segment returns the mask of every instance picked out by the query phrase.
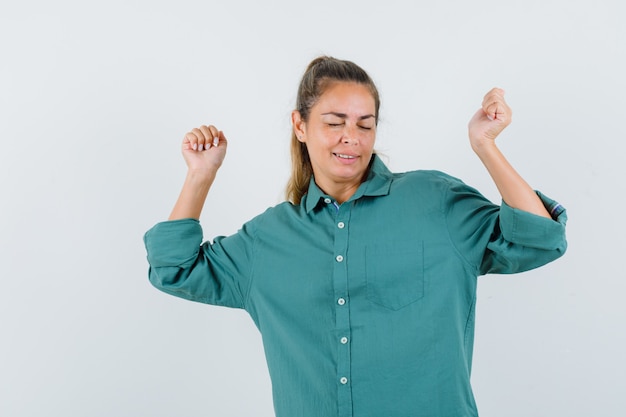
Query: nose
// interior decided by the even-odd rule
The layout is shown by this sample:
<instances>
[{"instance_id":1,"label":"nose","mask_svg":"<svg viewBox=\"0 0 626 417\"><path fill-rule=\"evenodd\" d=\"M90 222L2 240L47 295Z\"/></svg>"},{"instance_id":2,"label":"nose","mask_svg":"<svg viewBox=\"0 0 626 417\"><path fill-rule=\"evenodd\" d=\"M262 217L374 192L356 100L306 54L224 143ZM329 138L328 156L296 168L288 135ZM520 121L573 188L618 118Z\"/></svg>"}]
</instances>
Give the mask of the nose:
<instances>
[{"instance_id":1,"label":"nose","mask_svg":"<svg viewBox=\"0 0 626 417\"><path fill-rule=\"evenodd\" d=\"M346 126L343 132L342 138L342 142L345 144L353 144L355 145L359 143L358 136L358 127L356 126L349 126L347 123Z\"/></svg>"}]
</instances>

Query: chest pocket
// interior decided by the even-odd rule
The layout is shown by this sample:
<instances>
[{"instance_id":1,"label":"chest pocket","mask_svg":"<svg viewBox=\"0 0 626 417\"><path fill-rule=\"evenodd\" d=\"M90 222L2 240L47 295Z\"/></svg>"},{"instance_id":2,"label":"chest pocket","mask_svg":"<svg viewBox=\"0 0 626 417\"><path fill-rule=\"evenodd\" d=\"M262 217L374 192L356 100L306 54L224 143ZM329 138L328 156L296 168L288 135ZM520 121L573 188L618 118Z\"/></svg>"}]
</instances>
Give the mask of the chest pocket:
<instances>
[{"instance_id":1,"label":"chest pocket","mask_svg":"<svg viewBox=\"0 0 626 417\"><path fill-rule=\"evenodd\" d=\"M366 247L366 264L367 298L372 302L392 310L398 310L423 298L424 294L424 257L422 241L413 242L394 242L385 245L381 244Z\"/></svg>"}]
</instances>

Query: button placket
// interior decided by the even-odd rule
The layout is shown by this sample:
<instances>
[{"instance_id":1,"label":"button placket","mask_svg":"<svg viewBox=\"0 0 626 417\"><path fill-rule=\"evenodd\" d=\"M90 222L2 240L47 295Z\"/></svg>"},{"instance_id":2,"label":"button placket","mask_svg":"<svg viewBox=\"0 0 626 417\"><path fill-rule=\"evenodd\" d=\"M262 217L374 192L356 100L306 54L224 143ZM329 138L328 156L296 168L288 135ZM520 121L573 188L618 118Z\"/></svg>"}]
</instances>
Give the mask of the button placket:
<instances>
[{"instance_id":1,"label":"button placket","mask_svg":"<svg viewBox=\"0 0 626 417\"><path fill-rule=\"evenodd\" d=\"M352 394L350 377L351 363L351 352L349 340L351 335L350 322L350 295L348 285L349 255L347 251L349 246L348 234L350 214L353 205L352 201L339 205L334 220L334 255L333 282L335 298L335 329L337 336L337 351L336 380L338 384L339 415L344 416L350 415L352 408Z\"/></svg>"}]
</instances>

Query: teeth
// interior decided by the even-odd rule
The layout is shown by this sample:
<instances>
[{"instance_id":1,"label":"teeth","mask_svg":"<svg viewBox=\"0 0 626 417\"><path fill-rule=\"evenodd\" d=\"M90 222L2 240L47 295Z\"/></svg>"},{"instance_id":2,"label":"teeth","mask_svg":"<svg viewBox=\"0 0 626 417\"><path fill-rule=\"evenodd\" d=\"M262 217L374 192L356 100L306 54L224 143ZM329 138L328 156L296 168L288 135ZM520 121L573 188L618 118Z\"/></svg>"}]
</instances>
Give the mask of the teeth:
<instances>
[{"instance_id":1,"label":"teeth","mask_svg":"<svg viewBox=\"0 0 626 417\"><path fill-rule=\"evenodd\" d=\"M356 157L354 156L342 154L336 154L338 157L348 159L353 159Z\"/></svg>"}]
</instances>

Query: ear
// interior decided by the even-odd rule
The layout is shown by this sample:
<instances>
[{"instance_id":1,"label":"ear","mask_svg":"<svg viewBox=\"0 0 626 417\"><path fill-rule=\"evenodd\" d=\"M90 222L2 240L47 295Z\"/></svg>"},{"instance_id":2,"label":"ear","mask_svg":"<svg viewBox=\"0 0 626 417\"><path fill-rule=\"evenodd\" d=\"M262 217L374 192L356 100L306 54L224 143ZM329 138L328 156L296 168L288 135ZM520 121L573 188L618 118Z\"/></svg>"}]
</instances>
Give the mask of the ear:
<instances>
[{"instance_id":1,"label":"ear","mask_svg":"<svg viewBox=\"0 0 626 417\"><path fill-rule=\"evenodd\" d=\"M297 138L301 142L305 143L305 123L301 116L300 112L296 110L293 110L291 116L292 124L294 132Z\"/></svg>"}]
</instances>

